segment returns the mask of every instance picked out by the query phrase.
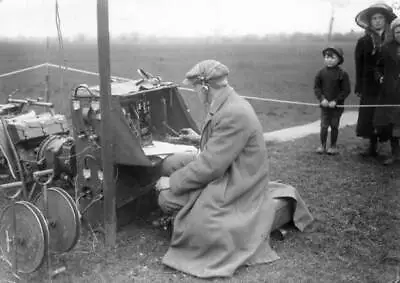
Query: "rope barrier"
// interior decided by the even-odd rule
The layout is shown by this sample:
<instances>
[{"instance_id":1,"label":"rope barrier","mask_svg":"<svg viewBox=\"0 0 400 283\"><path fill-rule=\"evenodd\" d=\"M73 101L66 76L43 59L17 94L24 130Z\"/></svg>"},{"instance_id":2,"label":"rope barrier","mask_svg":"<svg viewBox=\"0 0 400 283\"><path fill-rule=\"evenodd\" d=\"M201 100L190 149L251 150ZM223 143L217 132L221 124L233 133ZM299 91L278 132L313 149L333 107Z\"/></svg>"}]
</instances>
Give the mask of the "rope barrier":
<instances>
[{"instance_id":1,"label":"rope barrier","mask_svg":"<svg viewBox=\"0 0 400 283\"><path fill-rule=\"evenodd\" d=\"M40 68L47 66L47 63L43 63L43 64L36 65L31 67L26 67L28 68L21 69L7 73L3 74L0 75L0 78L3 78L28 71L29 71Z\"/></svg>"},{"instance_id":2,"label":"rope barrier","mask_svg":"<svg viewBox=\"0 0 400 283\"><path fill-rule=\"evenodd\" d=\"M255 100L273 102L289 104L300 105L313 106L320 107L320 103L311 103L295 101L277 100L278 99L262 98L257 97L241 96L243 97L250 100L254 99ZM400 105L392 104L372 105L370 105L369 105L347 104L349 105L336 105L336 107L341 108L367 108L386 107L400 107Z\"/></svg>"},{"instance_id":3,"label":"rope barrier","mask_svg":"<svg viewBox=\"0 0 400 283\"><path fill-rule=\"evenodd\" d=\"M245 98L251 100L255 100L264 101L273 102L289 104L297 105L314 106L319 106L319 104L313 103L304 102L294 101L281 100L268 98L261 98L257 97L243 96Z\"/></svg>"},{"instance_id":4,"label":"rope barrier","mask_svg":"<svg viewBox=\"0 0 400 283\"><path fill-rule=\"evenodd\" d=\"M312 103L296 101L282 100L268 98L264 98L247 96L241 96L244 98L251 100L256 100L261 101L272 102L288 104L298 105L311 106L320 107L320 103ZM338 105L335 107L342 108L367 108L386 107L400 107L400 105L395 104L371 105L370 105L369 105L347 104L349 105ZM188 91L195 92L193 89L182 87L178 88L184 90Z\"/></svg>"},{"instance_id":5,"label":"rope barrier","mask_svg":"<svg viewBox=\"0 0 400 283\"><path fill-rule=\"evenodd\" d=\"M99 73L85 70L68 67L62 66L60 67L65 69L64 70L81 73L84 74L96 76L99 76ZM114 79L128 81L132 81L132 79L121 77L115 76L111 76L111 79ZM51 67L58 68L61 66L50 63L45 63L46 65Z\"/></svg>"},{"instance_id":6,"label":"rope barrier","mask_svg":"<svg viewBox=\"0 0 400 283\"><path fill-rule=\"evenodd\" d=\"M273 102L289 104L301 105L312 106L320 106L318 105L320 104L295 101L280 100L276 99L266 98L255 97L247 96L241 96L244 98L251 100L257 100L262 101ZM179 87L179 89L188 91L192 92L196 92L193 89L184 87Z\"/></svg>"},{"instance_id":7,"label":"rope barrier","mask_svg":"<svg viewBox=\"0 0 400 283\"><path fill-rule=\"evenodd\" d=\"M10 76L24 72L44 67L62 68L69 71L76 72L89 75L99 76L99 73L80 69L57 65L50 63L46 62L46 63L41 64L23 69L18 70L4 74L0 74L0 78L2 78ZM320 107L320 103L311 103L298 101L282 100L277 99L256 97L248 96L241 96L244 98L251 100L280 103L296 105L311 106L316 107ZM390 107L400 107L400 104L386 104L380 105L376 104L368 105L349 104L347 105L338 105L335 107L342 108L369 108ZM123 77L115 76L111 76L111 80L112 79L127 81L132 81L132 79ZM193 89L184 87L178 87L179 89L188 91L195 92Z\"/></svg>"}]
</instances>

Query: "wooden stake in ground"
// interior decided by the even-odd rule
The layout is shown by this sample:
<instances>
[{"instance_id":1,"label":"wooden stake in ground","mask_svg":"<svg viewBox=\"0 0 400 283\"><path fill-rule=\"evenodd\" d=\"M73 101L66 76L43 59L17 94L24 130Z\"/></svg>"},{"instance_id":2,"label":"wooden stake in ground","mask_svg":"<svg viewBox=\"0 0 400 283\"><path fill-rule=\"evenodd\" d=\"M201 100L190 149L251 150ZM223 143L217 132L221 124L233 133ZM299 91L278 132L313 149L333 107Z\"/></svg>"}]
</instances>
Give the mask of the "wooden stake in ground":
<instances>
[{"instance_id":1,"label":"wooden stake in ground","mask_svg":"<svg viewBox=\"0 0 400 283\"><path fill-rule=\"evenodd\" d=\"M106 245L110 247L115 247L116 243L116 187L114 179L114 158L113 154L114 142L114 135L112 132L113 127L110 122L112 108L111 97L110 72L110 52L109 31L108 8L108 0L97 0L97 7L98 47L98 59L100 79L100 86L101 128L101 150L102 158L103 180L104 208L104 218L105 240Z\"/></svg>"}]
</instances>

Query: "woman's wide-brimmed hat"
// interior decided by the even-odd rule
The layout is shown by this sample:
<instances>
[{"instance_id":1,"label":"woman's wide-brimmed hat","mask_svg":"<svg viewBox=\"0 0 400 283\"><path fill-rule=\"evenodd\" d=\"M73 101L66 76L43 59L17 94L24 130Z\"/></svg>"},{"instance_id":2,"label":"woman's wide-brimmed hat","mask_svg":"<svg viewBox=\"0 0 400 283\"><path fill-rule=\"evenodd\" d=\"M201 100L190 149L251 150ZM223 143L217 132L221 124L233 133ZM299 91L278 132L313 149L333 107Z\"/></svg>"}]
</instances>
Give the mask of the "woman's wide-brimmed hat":
<instances>
[{"instance_id":1,"label":"woman's wide-brimmed hat","mask_svg":"<svg viewBox=\"0 0 400 283\"><path fill-rule=\"evenodd\" d=\"M397 17L392 8L388 5L384 3L378 3L372 5L358 13L356 17L355 18L356 23L362 28L368 28L370 25L370 20L373 14L380 13L385 16L387 23L389 24Z\"/></svg>"},{"instance_id":2,"label":"woman's wide-brimmed hat","mask_svg":"<svg viewBox=\"0 0 400 283\"><path fill-rule=\"evenodd\" d=\"M393 20L390 26L391 30L393 31L396 27L400 26L400 18L397 18Z\"/></svg>"}]
</instances>

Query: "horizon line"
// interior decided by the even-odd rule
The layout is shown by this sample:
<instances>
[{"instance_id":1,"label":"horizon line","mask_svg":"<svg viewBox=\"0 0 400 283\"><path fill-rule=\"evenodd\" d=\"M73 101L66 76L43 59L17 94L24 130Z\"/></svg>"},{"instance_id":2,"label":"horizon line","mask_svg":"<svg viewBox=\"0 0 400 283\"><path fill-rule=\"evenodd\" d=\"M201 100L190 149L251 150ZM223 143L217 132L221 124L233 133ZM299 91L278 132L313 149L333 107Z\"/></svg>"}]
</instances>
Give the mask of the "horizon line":
<instances>
[{"instance_id":1,"label":"horizon line","mask_svg":"<svg viewBox=\"0 0 400 283\"><path fill-rule=\"evenodd\" d=\"M134 33L114 35L110 34L110 40L178 40L183 41L216 39L229 40L241 39L260 40L271 38L288 38L296 36L321 37L326 37L330 34L326 32L319 33L305 32L282 32L280 33L269 33L261 35L251 33L239 35L219 35L187 36L176 36L154 35L145 35ZM28 36L24 35L14 36L10 36L0 35L0 40L38 40L40 41L49 39L50 40L58 40L58 36L34 36L32 35ZM82 40L89 41L97 40L97 35L78 34L74 36L64 37L63 40L70 41ZM352 30L345 32L333 32L331 36L355 36L363 33L363 31L356 31Z\"/></svg>"}]
</instances>

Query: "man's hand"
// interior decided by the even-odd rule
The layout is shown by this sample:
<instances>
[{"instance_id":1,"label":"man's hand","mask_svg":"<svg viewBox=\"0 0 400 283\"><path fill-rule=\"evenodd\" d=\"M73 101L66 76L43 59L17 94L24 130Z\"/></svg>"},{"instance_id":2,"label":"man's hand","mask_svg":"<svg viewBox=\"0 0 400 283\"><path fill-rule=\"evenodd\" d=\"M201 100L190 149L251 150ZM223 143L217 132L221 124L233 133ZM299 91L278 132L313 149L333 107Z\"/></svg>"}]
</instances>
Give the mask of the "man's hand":
<instances>
[{"instance_id":1,"label":"man's hand","mask_svg":"<svg viewBox=\"0 0 400 283\"><path fill-rule=\"evenodd\" d=\"M336 101L330 101L328 104L329 107L331 108L335 108L336 106Z\"/></svg>"},{"instance_id":2,"label":"man's hand","mask_svg":"<svg viewBox=\"0 0 400 283\"><path fill-rule=\"evenodd\" d=\"M327 99L324 98L321 102L320 105L323 107L328 107L329 103Z\"/></svg>"},{"instance_id":3,"label":"man's hand","mask_svg":"<svg viewBox=\"0 0 400 283\"><path fill-rule=\"evenodd\" d=\"M355 92L355 94L357 97L361 97L361 93L359 92Z\"/></svg>"},{"instance_id":4,"label":"man's hand","mask_svg":"<svg viewBox=\"0 0 400 283\"><path fill-rule=\"evenodd\" d=\"M155 186L156 190L159 191L170 189L170 178L168 177L161 177L157 182Z\"/></svg>"},{"instance_id":5,"label":"man's hand","mask_svg":"<svg viewBox=\"0 0 400 283\"><path fill-rule=\"evenodd\" d=\"M197 134L193 129L189 128L184 128L182 129L181 129L179 133L180 133L180 138L185 139L191 141L199 141L200 139L200 135Z\"/></svg>"}]
</instances>

